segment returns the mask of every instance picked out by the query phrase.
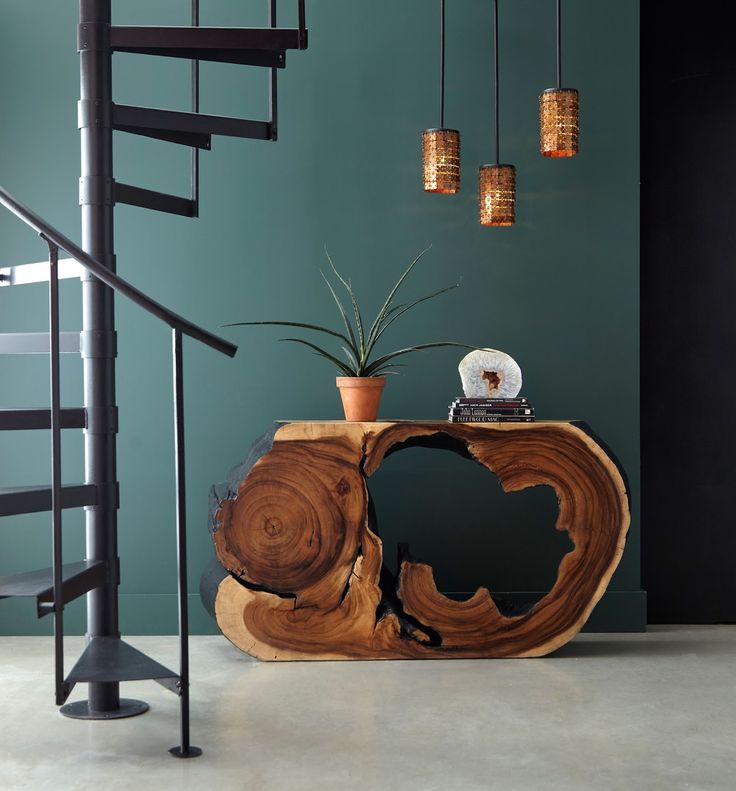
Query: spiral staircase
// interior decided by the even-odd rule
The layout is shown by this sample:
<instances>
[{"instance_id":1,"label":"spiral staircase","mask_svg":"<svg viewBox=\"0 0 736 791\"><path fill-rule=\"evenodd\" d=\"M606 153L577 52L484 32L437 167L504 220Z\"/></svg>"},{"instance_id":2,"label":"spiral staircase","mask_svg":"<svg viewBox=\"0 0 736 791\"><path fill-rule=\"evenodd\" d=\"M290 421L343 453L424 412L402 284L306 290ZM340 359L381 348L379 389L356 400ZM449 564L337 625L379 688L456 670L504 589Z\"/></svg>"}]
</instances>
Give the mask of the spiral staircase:
<instances>
[{"instance_id":1,"label":"spiral staircase","mask_svg":"<svg viewBox=\"0 0 736 791\"><path fill-rule=\"evenodd\" d=\"M0 518L37 512L51 513L52 566L0 578L0 598L35 598L38 618L52 615L54 627L56 703L67 717L87 719L113 719L141 714L149 708L145 702L120 698L119 682L152 679L180 697L180 740L169 752L178 757L194 757L202 751L190 743L183 372L183 341L184 335L232 357L238 348L170 310L118 275L112 241L115 205L122 203L188 217L199 215L199 153L210 149L213 135L276 141L278 134L277 72L286 66L286 52L308 48L304 0L297 0L297 28L277 27L277 0L267 0L268 26L260 28L202 27L198 0L192 0L190 27L120 26L111 24L111 0L80 0L78 39L81 93L78 109L81 149L80 205L82 214L82 242L79 246L0 187L0 203L40 236L48 249L48 260L0 269L0 286L15 288L28 283L49 282L49 332L0 334L0 354L48 354L51 402L48 409L0 409L0 431L45 430L51 433L50 484L0 488ZM122 640L118 623L118 592L120 572L117 544L118 483L116 477L116 435L118 430L115 385L116 334L113 299L115 294L130 300L171 328L172 338L179 622L179 667L176 673ZM191 112L115 104L112 97L114 52L188 59L191 63ZM189 196L170 195L127 184L112 178L113 131L151 137L191 148L191 187ZM264 68L269 81L270 109L268 120L252 120L199 113L199 62L224 62ZM64 672L64 605L86 594L87 598L86 649L68 674ZM86 557L73 563L62 563L62 511L73 508L86 509ZM61 484L61 435L74 429L84 431L85 481L72 486ZM59 368L61 353L81 355L84 373L84 405L73 408L61 407ZM80 278L82 290L82 332L59 331L59 278ZM66 704L74 686L88 684L88 699ZM0 291L0 301L10 295Z\"/></svg>"}]
</instances>

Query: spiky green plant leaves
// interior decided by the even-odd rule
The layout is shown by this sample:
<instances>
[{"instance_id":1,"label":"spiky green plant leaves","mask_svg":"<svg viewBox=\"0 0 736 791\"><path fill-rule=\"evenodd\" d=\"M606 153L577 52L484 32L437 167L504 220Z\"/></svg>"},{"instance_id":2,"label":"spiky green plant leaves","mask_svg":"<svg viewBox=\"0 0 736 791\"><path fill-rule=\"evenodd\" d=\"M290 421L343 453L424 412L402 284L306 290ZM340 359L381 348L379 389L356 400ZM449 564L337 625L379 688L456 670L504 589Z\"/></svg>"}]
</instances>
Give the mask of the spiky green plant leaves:
<instances>
[{"instance_id":1,"label":"spiky green plant leaves","mask_svg":"<svg viewBox=\"0 0 736 791\"><path fill-rule=\"evenodd\" d=\"M431 348L454 346L459 348L474 349L478 347L456 342L433 342L402 348L371 360L371 356L378 342L388 327L404 314L418 305L448 292L458 287L458 283L443 288L407 303L394 304L394 299L403 283L416 265L430 248L428 247L413 260L392 288L366 334L364 321L358 302L349 280L345 280L336 268L326 248L325 252L331 269L346 292L350 302L352 321L329 278L321 271L322 276L336 304L340 317L345 328L345 334L320 325L301 322L283 321L250 321L233 323L224 326L245 326L266 325L296 327L329 335L342 341L341 348L345 355L346 363L323 348L309 341L298 338L282 338L278 340L297 343L308 347L317 355L332 363L344 376L363 377L373 377L399 373L393 369L404 364L391 362L395 358L406 354Z\"/></svg>"}]
</instances>

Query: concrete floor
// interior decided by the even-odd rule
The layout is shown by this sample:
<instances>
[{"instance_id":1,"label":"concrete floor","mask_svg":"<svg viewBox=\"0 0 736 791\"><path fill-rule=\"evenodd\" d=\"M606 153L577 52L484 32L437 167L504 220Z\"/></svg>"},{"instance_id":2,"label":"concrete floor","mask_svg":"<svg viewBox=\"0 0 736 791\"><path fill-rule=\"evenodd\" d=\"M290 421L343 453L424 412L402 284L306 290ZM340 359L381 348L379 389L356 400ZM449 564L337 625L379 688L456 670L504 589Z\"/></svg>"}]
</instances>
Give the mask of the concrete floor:
<instances>
[{"instance_id":1,"label":"concrete floor","mask_svg":"<svg viewBox=\"0 0 736 791\"><path fill-rule=\"evenodd\" d=\"M524 660L289 663L271 664L253 662L220 637L195 637L192 641L192 690L193 742L205 750L203 757L183 762L169 756L166 749L177 742L178 698L152 682L124 684L123 695L147 700L152 710L137 719L92 723L61 718L52 703L52 650L49 638L0 637L0 789L131 789L295 791L342 789L449 791L538 789L642 791L650 789L736 789L736 626L655 628L645 635L581 635L551 658ZM176 667L175 637L138 637L128 641L172 667ZM70 663L81 647L81 638L68 639ZM85 687L74 691L72 700L84 697Z\"/></svg>"}]
</instances>

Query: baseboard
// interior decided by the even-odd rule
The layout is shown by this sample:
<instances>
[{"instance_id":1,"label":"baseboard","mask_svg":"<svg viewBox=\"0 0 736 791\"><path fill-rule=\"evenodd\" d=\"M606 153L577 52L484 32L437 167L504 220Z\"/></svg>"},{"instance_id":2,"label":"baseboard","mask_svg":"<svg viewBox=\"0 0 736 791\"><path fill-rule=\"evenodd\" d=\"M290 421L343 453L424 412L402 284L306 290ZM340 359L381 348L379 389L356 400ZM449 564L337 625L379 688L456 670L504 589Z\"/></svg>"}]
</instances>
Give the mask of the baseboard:
<instances>
[{"instance_id":1,"label":"baseboard","mask_svg":"<svg viewBox=\"0 0 736 791\"><path fill-rule=\"evenodd\" d=\"M120 624L122 634L175 634L177 630L177 598L175 594L124 594L120 594ZM583 630L587 632L641 632L646 630L646 593L642 591L628 591L608 590L591 615ZM0 635L47 635L52 633L51 618L37 619L34 600L14 600L0 601ZM218 628L203 607L198 592L189 595L190 629L191 634L218 634ZM65 608L65 634L83 634L86 627L86 611L83 598ZM515 603L539 600L545 594L538 592L502 592L495 595ZM471 595L471 593L453 593L453 595Z\"/></svg>"}]
</instances>

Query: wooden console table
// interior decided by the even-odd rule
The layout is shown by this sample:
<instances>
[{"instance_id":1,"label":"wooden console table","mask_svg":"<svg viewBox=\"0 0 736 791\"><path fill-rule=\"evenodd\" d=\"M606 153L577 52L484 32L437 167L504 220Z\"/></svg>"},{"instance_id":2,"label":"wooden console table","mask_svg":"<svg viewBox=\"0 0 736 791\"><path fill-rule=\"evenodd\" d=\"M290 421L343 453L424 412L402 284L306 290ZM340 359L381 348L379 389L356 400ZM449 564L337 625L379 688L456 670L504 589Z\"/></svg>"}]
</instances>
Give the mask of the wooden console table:
<instances>
[{"instance_id":1,"label":"wooden console table","mask_svg":"<svg viewBox=\"0 0 736 791\"><path fill-rule=\"evenodd\" d=\"M564 644L580 630L607 585L621 557L630 520L625 481L615 460L601 447L584 424L569 422L454 424L443 422L279 422L252 447L245 461L231 471L229 481L213 488L210 519L217 561L202 577L202 596L224 635L244 651L263 660L524 657L545 655ZM382 545L376 531L366 482L388 454L413 446L447 449L480 463L496 474L506 492L541 484L553 486L560 502L556 529L567 531L575 547L560 562L556 583L550 592L523 614L503 614L485 587L465 601L450 600L436 589L431 566L405 557L396 580L382 565Z\"/></svg>"}]
</instances>

